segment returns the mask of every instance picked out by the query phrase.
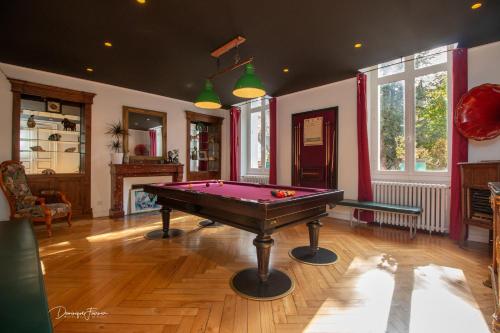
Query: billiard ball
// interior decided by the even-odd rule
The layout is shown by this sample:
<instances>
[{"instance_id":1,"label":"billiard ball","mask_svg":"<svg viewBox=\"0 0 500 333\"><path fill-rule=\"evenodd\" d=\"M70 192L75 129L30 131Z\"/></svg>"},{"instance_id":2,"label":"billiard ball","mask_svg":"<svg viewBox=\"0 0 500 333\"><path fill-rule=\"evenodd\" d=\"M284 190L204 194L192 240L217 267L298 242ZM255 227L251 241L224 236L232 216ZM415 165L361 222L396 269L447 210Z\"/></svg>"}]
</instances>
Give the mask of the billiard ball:
<instances>
[{"instance_id":1,"label":"billiard ball","mask_svg":"<svg viewBox=\"0 0 500 333\"><path fill-rule=\"evenodd\" d=\"M190 189L192 188L192 184L190 182L188 185L189 190Z\"/></svg>"},{"instance_id":2,"label":"billiard ball","mask_svg":"<svg viewBox=\"0 0 500 333\"><path fill-rule=\"evenodd\" d=\"M211 184L207 182L205 185L207 186L205 187L209 187L210 185Z\"/></svg>"},{"instance_id":3,"label":"billiard ball","mask_svg":"<svg viewBox=\"0 0 500 333\"><path fill-rule=\"evenodd\" d=\"M223 186L224 184L222 180L221 181L220 180L218 184L220 185L218 186Z\"/></svg>"}]
</instances>

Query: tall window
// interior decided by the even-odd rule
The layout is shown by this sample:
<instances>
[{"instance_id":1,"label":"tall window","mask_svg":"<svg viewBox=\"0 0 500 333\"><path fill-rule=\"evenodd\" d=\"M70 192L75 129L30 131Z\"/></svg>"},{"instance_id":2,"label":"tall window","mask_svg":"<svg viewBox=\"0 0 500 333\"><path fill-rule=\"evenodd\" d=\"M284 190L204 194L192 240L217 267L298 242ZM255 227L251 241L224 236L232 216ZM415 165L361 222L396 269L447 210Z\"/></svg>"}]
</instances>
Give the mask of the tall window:
<instances>
[{"instance_id":1,"label":"tall window","mask_svg":"<svg viewBox=\"0 0 500 333\"><path fill-rule=\"evenodd\" d=\"M448 47L445 46L381 64L375 70L370 73L370 89L372 134L373 138L372 155L372 162L375 176L404 177L444 177L448 176L449 145L448 134L449 128L448 89L449 85L448 80Z\"/></svg>"},{"instance_id":2,"label":"tall window","mask_svg":"<svg viewBox=\"0 0 500 333\"><path fill-rule=\"evenodd\" d=\"M269 122L270 118L269 113L269 104L268 99L263 99L259 98L251 101L247 106L247 140L247 174L265 174L269 172L270 161L269 157L270 135L270 129Z\"/></svg>"}]
</instances>

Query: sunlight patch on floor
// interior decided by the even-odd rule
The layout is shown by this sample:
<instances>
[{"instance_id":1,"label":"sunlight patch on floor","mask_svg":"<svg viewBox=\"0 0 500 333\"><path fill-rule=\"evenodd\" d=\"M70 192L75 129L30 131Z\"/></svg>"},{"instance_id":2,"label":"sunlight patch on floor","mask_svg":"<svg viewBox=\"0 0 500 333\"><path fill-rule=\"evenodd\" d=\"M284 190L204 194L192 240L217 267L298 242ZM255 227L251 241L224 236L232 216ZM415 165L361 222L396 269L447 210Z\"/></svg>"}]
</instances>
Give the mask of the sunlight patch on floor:
<instances>
[{"instance_id":1,"label":"sunlight patch on floor","mask_svg":"<svg viewBox=\"0 0 500 333\"><path fill-rule=\"evenodd\" d=\"M344 288L339 288L340 293L345 292L346 296L332 297L328 298L318 310L303 332L348 332L365 333L372 332L381 333L386 332L388 319L395 285L394 274L397 270L397 262L385 255L365 259L355 258L345 274L346 278L341 283L348 283L349 279L353 282ZM331 308L330 304L337 304ZM341 297L348 297L346 300ZM321 315L327 313L329 315Z\"/></svg>"},{"instance_id":2,"label":"sunlight patch on floor","mask_svg":"<svg viewBox=\"0 0 500 333\"><path fill-rule=\"evenodd\" d=\"M132 237L138 234L144 234L152 230L158 229L162 227L162 223L161 221L155 222L144 225L137 227L131 227L126 229L104 233L102 234L86 237L86 240L92 243L95 242L109 241L121 239L128 237ZM187 216L182 216L178 217L169 219L172 222L179 220L185 219Z\"/></svg>"},{"instance_id":3,"label":"sunlight patch on floor","mask_svg":"<svg viewBox=\"0 0 500 333\"><path fill-rule=\"evenodd\" d=\"M452 332L457 333L461 332L466 333L485 333L490 332L481 312L476 303L468 286L462 270L448 267L433 265L429 265L415 268L414 273L414 284L411 303L410 333L419 333L421 332L432 333Z\"/></svg>"}]
</instances>

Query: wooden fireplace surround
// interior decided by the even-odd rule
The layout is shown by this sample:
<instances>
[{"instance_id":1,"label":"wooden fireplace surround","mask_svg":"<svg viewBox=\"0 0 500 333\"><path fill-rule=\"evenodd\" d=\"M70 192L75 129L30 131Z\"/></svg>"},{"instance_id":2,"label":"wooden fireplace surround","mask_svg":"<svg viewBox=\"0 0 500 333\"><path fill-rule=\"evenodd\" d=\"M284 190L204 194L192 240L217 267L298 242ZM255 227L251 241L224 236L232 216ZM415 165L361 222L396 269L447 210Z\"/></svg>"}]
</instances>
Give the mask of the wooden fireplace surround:
<instances>
[{"instance_id":1,"label":"wooden fireplace surround","mask_svg":"<svg viewBox=\"0 0 500 333\"><path fill-rule=\"evenodd\" d=\"M129 177L140 177L163 176L172 176L172 182L180 182L183 178L183 164L110 164L111 176L111 207L109 211L109 216L112 218L124 217L123 200L123 179Z\"/></svg>"}]
</instances>

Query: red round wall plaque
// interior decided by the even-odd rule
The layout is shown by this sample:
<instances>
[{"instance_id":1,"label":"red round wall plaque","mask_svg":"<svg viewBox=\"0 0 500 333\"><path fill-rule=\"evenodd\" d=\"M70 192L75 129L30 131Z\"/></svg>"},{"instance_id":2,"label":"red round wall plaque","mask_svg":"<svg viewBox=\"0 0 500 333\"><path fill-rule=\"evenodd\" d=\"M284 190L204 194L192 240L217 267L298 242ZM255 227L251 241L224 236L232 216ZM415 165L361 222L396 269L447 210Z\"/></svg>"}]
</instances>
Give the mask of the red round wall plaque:
<instances>
[{"instance_id":1,"label":"red round wall plaque","mask_svg":"<svg viewBox=\"0 0 500 333\"><path fill-rule=\"evenodd\" d=\"M500 85L496 84L484 84L473 88L467 93L463 95L459 102L454 114L454 120L458 130L462 135L468 138L480 141L492 139L500 135Z\"/></svg>"}]
</instances>

